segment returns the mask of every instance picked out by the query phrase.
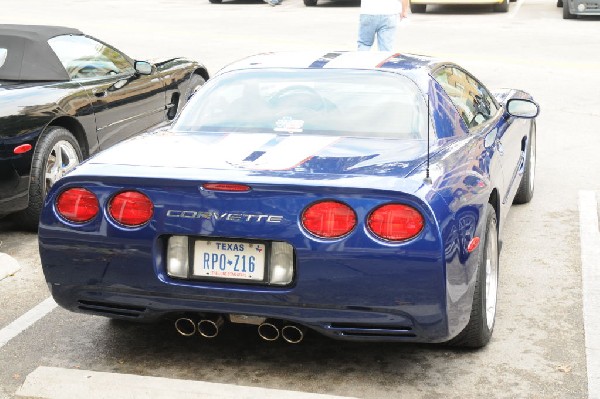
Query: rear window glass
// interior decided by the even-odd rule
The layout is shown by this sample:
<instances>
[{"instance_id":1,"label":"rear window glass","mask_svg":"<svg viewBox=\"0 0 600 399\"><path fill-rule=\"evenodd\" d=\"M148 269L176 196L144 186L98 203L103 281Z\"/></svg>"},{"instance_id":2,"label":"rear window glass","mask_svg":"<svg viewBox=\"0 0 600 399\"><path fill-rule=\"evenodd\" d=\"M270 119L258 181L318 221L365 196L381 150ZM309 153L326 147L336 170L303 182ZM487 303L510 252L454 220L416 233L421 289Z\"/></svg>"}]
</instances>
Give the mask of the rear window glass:
<instances>
[{"instance_id":1,"label":"rear window glass","mask_svg":"<svg viewBox=\"0 0 600 399\"><path fill-rule=\"evenodd\" d=\"M0 48L0 66L1 68L4 64L6 59L7 53L7 49L3 48Z\"/></svg>"},{"instance_id":2,"label":"rear window glass","mask_svg":"<svg viewBox=\"0 0 600 399\"><path fill-rule=\"evenodd\" d=\"M174 125L174 130L186 132L202 131L229 132L269 132L315 134L331 134L343 136L421 139L427 136L427 108L424 98L413 81L399 74L381 71L320 69L309 70L275 69L230 72L208 82L190 101Z\"/></svg>"}]
</instances>

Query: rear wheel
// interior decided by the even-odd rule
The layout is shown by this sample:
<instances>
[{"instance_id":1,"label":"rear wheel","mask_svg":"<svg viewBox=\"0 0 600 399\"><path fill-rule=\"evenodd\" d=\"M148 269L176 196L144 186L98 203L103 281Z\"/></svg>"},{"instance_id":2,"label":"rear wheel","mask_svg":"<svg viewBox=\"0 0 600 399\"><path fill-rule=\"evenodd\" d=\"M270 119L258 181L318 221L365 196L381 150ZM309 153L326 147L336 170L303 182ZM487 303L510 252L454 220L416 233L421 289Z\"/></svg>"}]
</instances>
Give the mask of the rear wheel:
<instances>
[{"instance_id":1,"label":"rear wheel","mask_svg":"<svg viewBox=\"0 0 600 399\"><path fill-rule=\"evenodd\" d=\"M426 11L426 4L415 4L411 2L410 4L411 12L414 13L425 13Z\"/></svg>"},{"instance_id":2,"label":"rear wheel","mask_svg":"<svg viewBox=\"0 0 600 399\"><path fill-rule=\"evenodd\" d=\"M317 4L317 0L304 0L305 7L306 6L316 6Z\"/></svg>"},{"instance_id":3,"label":"rear wheel","mask_svg":"<svg viewBox=\"0 0 600 399\"><path fill-rule=\"evenodd\" d=\"M470 348L479 348L485 346L491 338L495 322L497 293L498 289L499 261L498 245L497 222L495 209L488 203L486 214L486 225L483 245L478 254L479 260L470 319L464 330L457 336L448 342L449 345Z\"/></svg>"},{"instance_id":4,"label":"rear wheel","mask_svg":"<svg viewBox=\"0 0 600 399\"><path fill-rule=\"evenodd\" d=\"M536 126L535 121L532 121L529 138L527 146L526 156L523 176L516 194L512 203L518 204L522 204L530 202L534 193L535 172L536 162Z\"/></svg>"},{"instance_id":5,"label":"rear wheel","mask_svg":"<svg viewBox=\"0 0 600 399\"><path fill-rule=\"evenodd\" d=\"M18 213L19 224L29 230L37 230L40 214L44 199L52 185L81 162L83 158L82 152L76 138L65 128L53 126L49 128L43 133L36 146L32 161L29 192L29 207Z\"/></svg>"},{"instance_id":6,"label":"rear wheel","mask_svg":"<svg viewBox=\"0 0 600 399\"><path fill-rule=\"evenodd\" d=\"M222 0L209 0L210 3L215 4L221 4L222 2Z\"/></svg>"},{"instance_id":7,"label":"rear wheel","mask_svg":"<svg viewBox=\"0 0 600 399\"><path fill-rule=\"evenodd\" d=\"M563 0L557 0L557 5L556 3L557 7L561 8L559 7L563 7Z\"/></svg>"}]
</instances>

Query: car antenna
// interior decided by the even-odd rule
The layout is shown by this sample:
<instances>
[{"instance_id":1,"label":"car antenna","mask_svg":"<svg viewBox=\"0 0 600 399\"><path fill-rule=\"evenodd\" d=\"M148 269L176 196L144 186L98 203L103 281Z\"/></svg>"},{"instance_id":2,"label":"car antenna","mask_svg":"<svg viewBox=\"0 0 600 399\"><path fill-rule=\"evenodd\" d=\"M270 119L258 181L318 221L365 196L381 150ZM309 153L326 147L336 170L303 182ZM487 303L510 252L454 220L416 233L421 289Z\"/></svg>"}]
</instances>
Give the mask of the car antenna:
<instances>
[{"instance_id":1,"label":"car antenna","mask_svg":"<svg viewBox=\"0 0 600 399\"><path fill-rule=\"evenodd\" d=\"M432 184L432 180L430 176L430 147L429 149L430 143L430 126L431 122L430 117L430 96L428 93L427 100L427 116L428 114L427 123L427 148L426 171L426 175L423 181L427 184Z\"/></svg>"}]
</instances>

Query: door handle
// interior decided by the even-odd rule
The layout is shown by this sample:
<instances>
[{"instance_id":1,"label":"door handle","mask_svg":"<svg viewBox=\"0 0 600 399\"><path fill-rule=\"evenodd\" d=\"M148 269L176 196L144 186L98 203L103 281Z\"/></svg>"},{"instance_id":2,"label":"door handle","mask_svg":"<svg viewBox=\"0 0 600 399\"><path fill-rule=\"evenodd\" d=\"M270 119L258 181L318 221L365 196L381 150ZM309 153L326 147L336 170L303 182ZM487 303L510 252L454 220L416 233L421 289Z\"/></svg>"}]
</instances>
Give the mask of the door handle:
<instances>
[{"instance_id":1,"label":"door handle","mask_svg":"<svg viewBox=\"0 0 600 399\"><path fill-rule=\"evenodd\" d=\"M95 89L92 91L95 96L95 97L102 98L107 96L107 91L105 90L97 90Z\"/></svg>"}]
</instances>

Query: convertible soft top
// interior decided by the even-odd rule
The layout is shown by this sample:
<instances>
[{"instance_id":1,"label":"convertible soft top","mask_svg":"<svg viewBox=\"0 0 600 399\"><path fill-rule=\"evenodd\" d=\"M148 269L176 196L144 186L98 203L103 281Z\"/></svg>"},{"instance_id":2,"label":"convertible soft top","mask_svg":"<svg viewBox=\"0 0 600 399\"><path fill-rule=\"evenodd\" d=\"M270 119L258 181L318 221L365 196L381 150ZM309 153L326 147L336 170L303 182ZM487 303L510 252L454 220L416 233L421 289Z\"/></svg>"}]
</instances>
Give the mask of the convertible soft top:
<instances>
[{"instance_id":1,"label":"convertible soft top","mask_svg":"<svg viewBox=\"0 0 600 399\"><path fill-rule=\"evenodd\" d=\"M69 76L58 58L48 44L48 40L58 35L84 35L81 31L72 28L56 26L28 25L18 25L0 24L0 49L6 49L6 60L0 67L0 80L31 81L69 81Z\"/></svg>"}]
</instances>

